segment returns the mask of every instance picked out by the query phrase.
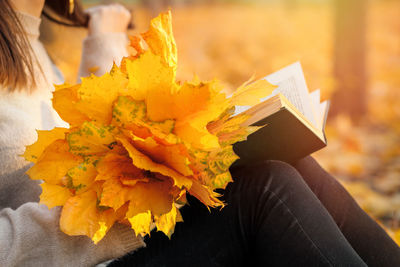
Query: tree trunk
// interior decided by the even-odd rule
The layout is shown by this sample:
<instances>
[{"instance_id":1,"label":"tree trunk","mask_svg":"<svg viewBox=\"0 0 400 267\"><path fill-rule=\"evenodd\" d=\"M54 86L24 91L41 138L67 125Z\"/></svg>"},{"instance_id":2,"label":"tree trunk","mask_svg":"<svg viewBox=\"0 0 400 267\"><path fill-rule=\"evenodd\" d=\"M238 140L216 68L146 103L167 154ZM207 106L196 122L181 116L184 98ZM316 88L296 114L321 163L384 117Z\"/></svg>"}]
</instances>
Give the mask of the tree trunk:
<instances>
[{"instance_id":1,"label":"tree trunk","mask_svg":"<svg viewBox=\"0 0 400 267\"><path fill-rule=\"evenodd\" d=\"M335 24L336 28L335 43L334 73L336 80L336 90L333 95L330 115L335 116L339 114L347 114L355 121L366 115L367 109L366 52L366 22L367 0L335 0Z\"/></svg>"}]
</instances>

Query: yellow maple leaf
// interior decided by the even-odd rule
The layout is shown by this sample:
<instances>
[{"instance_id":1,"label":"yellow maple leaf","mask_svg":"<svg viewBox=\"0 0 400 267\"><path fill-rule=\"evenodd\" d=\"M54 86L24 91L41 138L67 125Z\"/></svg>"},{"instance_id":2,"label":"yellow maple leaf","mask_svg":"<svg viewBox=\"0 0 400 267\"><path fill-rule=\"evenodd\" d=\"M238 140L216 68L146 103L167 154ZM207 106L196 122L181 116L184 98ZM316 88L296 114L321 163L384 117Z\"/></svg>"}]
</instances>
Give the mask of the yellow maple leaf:
<instances>
[{"instance_id":1,"label":"yellow maple leaf","mask_svg":"<svg viewBox=\"0 0 400 267\"><path fill-rule=\"evenodd\" d=\"M101 196L100 203L101 206L105 206L113 208L115 210L119 209L119 208L129 201L131 195L133 194L132 187L125 186L121 183L119 179L109 179L104 182L104 183L102 187L102 192Z\"/></svg>"},{"instance_id":2,"label":"yellow maple leaf","mask_svg":"<svg viewBox=\"0 0 400 267\"><path fill-rule=\"evenodd\" d=\"M219 148L219 144L218 137L212 134L207 130L206 126L202 127L202 128L194 126L190 121L185 123L177 123L174 130L177 135L184 141L188 143L192 146L200 149L209 150Z\"/></svg>"},{"instance_id":3,"label":"yellow maple leaf","mask_svg":"<svg viewBox=\"0 0 400 267\"><path fill-rule=\"evenodd\" d=\"M180 188L184 187L188 189L191 187L192 182L189 178L184 176L170 168L162 164L157 163L153 161L147 156L135 148L127 139L121 138L117 138L122 144L128 152L133 164L139 168L153 172L159 173L173 179L175 185Z\"/></svg>"},{"instance_id":4,"label":"yellow maple leaf","mask_svg":"<svg viewBox=\"0 0 400 267\"><path fill-rule=\"evenodd\" d=\"M103 237L104 237L108 229L108 228L105 222L103 221L99 221L99 228L94 234L92 239L96 245Z\"/></svg>"},{"instance_id":5,"label":"yellow maple leaf","mask_svg":"<svg viewBox=\"0 0 400 267\"><path fill-rule=\"evenodd\" d=\"M172 183L168 180L155 180L145 183L140 182L135 185L132 189L132 197L130 201L128 210L126 216L128 219L140 213L151 211L151 214L155 216L160 216L163 214L168 213L171 209L174 197L171 193ZM137 230L134 229L136 232L138 234Z\"/></svg>"},{"instance_id":6,"label":"yellow maple leaf","mask_svg":"<svg viewBox=\"0 0 400 267\"><path fill-rule=\"evenodd\" d=\"M231 98L231 104L236 105L242 106L253 105L259 103L262 98L271 94L273 90L277 88L277 86L275 86L263 79L254 82L248 81L237 89L233 94Z\"/></svg>"},{"instance_id":7,"label":"yellow maple leaf","mask_svg":"<svg viewBox=\"0 0 400 267\"><path fill-rule=\"evenodd\" d=\"M114 152L114 150L106 154L98 163L96 167L98 174L95 180L105 180L117 178L127 178L131 179L140 180L146 178L143 170L139 168L132 164L132 160L130 159L128 155L122 155Z\"/></svg>"},{"instance_id":8,"label":"yellow maple leaf","mask_svg":"<svg viewBox=\"0 0 400 267\"><path fill-rule=\"evenodd\" d=\"M175 119L180 120L194 113L207 108L207 105L210 99L210 89L206 84L196 85L189 83L185 83L181 86L177 86L169 90L165 90L165 88L159 88L149 93L146 102L149 119L156 121L162 121L168 119Z\"/></svg>"},{"instance_id":9,"label":"yellow maple leaf","mask_svg":"<svg viewBox=\"0 0 400 267\"><path fill-rule=\"evenodd\" d=\"M38 137L37 142L33 144L26 147L24 154L22 156L27 160L31 162L36 163L38 158L41 156L45 148L50 145L50 144L56 140L65 138L65 134L69 131L67 129L63 128L55 128L49 131L45 130L37 130Z\"/></svg>"},{"instance_id":10,"label":"yellow maple leaf","mask_svg":"<svg viewBox=\"0 0 400 267\"><path fill-rule=\"evenodd\" d=\"M165 67L162 62L161 57L148 51L147 51L134 61L126 61L126 70L128 74L128 81L129 96L136 100L145 100L149 94L157 94L161 98L166 96L175 86L175 77L176 73L173 69ZM150 117L150 119L156 121L162 119Z\"/></svg>"},{"instance_id":11,"label":"yellow maple leaf","mask_svg":"<svg viewBox=\"0 0 400 267\"><path fill-rule=\"evenodd\" d=\"M223 189L232 179L228 168L237 158L232 148L234 142L245 139L255 128L245 126L246 116L233 117L234 105L252 105L271 92L272 86L263 81L244 84L231 98L227 98L220 83L216 80L203 82L196 75L193 81L182 83L176 80L177 56L176 44L172 33L171 12L166 12L152 20L149 30L140 37L131 37L131 46L137 53L123 59L120 68L115 64L109 72L99 77L94 75L82 79L82 84L57 86L53 96L53 106L63 119L70 124L70 129L57 128L50 131L38 131L38 142L26 148L24 157L36 164L27 172L32 179L44 180L41 201L49 207L63 206L60 219L60 229L68 235L86 235L96 243L100 242L116 221L130 225L137 235L150 234L153 225L169 237L173 234L176 222L184 221L175 204L185 204L187 191L208 207L220 207L224 205L214 189Z\"/></svg>"},{"instance_id":12,"label":"yellow maple leaf","mask_svg":"<svg viewBox=\"0 0 400 267\"><path fill-rule=\"evenodd\" d=\"M137 236L140 234L150 234L150 226L152 222L152 218L150 210L141 213L138 213L128 218L128 222L129 221Z\"/></svg>"},{"instance_id":13,"label":"yellow maple leaf","mask_svg":"<svg viewBox=\"0 0 400 267\"><path fill-rule=\"evenodd\" d=\"M79 192L82 192L82 190L86 191L94 181L97 175L97 173L95 165L98 160L97 157L88 157L80 164L75 166L72 168L68 170L67 175L71 180L71 184L70 185L71 187Z\"/></svg>"},{"instance_id":14,"label":"yellow maple leaf","mask_svg":"<svg viewBox=\"0 0 400 267\"><path fill-rule=\"evenodd\" d=\"M60 220L60 224L61 230L65 233L69 235L86 235L92 238L97 231L98 231L100 227L99 222L100 216L100 212L97 207L97 195L95 191L89 190L82 194L69 198L65 204L62 210Z\"/></svg>"},{"instance_id":15,"label":"yellow maple leaf","mask_svg":"<svg viewBox=\"0 0 400 267\"><path fill-rule=\"evenodd\" d=\"M223 202L218 199L219 194L216 193L204 185L199 182L195 180L194 179L192 186L189 191L190 194L194 196L198 199L204 204L208 207L214 207L223 206Z\"/></svg>"},{"instance_id":16,"label":"yellow maple leaf","mask_svg":"<svg viewBox=\"0 0 400 267\"><path fill-rule=\"evenodd\" d=\"M140 37L138 36L129 36L130 42L130 46L136 50L137 56L145 52L145 48Z\"/></svg>"},{"instance_id":17,"label":"yellow maple leaf","mask_svg":"<svg viewBox=\"0 0 400 267\"><path fill-rule=\"evenodd\" d=\"M126 85L128 84L128 80L126 76L115 64L110 73L107 73L100 77L97 77L92 74L90 77L82 78L82 84L78 89L79 101L75 105L78 110L92 120L96 121L103 124L109 124L112 117L112 105L115 99L118 95L126 93L127 91Z\"/></svg>"},{"instance_id":18,"label":"yellow maple leaf","mask_svg":"<svg viewBox=\"0 0 400 267\"><path fill-rule=\"evenodd\" d=\"M73 154L69 152L69 148L68 143L64 140L56 140L50 144L47 148L45 148L42 154L38 159L35 165L32 166L27 172L31 179L38 180L43 180L48 183L56 185L58 184L62 184L62 179L67 173L69 169L81 163L82 162L82 158Z\"/></svg>"},{"instance_id":19,"label":"yellow maple leaf","mask_svg":"<svg viewBox=\"0 0 400 267\"><path fill-rule=\"evenodd\" d=\"M190 162L187 157L186 147L181 144L165 146L157 143L153 138L149 137L143 140L134 140L135 147L146 154L155 162L163 164L173 169L181 174L185 176L190 176L193 174L192 170L188 166Z\"/></svg>"},{"instance_id":20,"label":"yellow maple leaf","mask_svg":"<svg viewBox=\"0 0 400 267\"><path fill-rule=\"evenodd\" d=\"M145 102L140 100L138 101L129 96L119 96L114 104L113 109L113 119L112 124L125 128L130 126L131 124L135 124L137 121L146 120L146 106Z\"/></svg>"},{"instance_id":21,"label":"yellow maple leaf","mask_svg":"<svg viewBox=\"0 0 400 267\"><path fill-rule=\"evenodd\" d=\"M81 127L70 132L67 136L67 138L70 149L71 152L78 155L91 155L102 154L108 152L116 141L112 132L115 129L111 126L106 126L99 124L96 122L84 122Z\"/></svg>"},{"instance_id":22,"label":"yellow maple leaf","mask_svg":"<svg viewBox=\"0 0 400 267\"><path fill-rule=\"evenodd\" d=\"M394 239L397 244L400 245L400 229L399 229L395 231L394 235Z\"/></svg>"},{"instance_id":23,"label":"yellow maple leaf","mask_svg":"<svg viewBox=\"0 0 400 267\"><path fill-rule=\"evenodd\" d=\"M44 183L40 184L41 188L42 188L42 192L40 196L40 203L43 204L47 205L47 207L52 208L56 206L63 206L69 198L73 196L73 195L69 189L63 186L49 184L44 182Z\"/></svg>"},{"instance_id":24,"label":"yellow maple leaf","mask_svg":"<svg viewBox=\"0 0 400 267\"><path fill-rule=\"evenodd\" d=\"M175 226L176 222L180 220L181 218L179 210L178 210L174 204L172 204L172 206L171 211L158 217L156 221L156 226L158 231L161 231L170 238L174 231Z\"/></svg>"},{"instance_id":25,"label":"yellow maple leaf","mask_svg":"<svg viewBox=\"0 0 400 267\"><path fill-rule=\"evenodd\" d=\"M81 112L76 108L76 104L79 100L78 95L78 90L80 87L80 85L71 86L69 85L63 85L61 86L56 86L55 92L53 92L53 96L52 103L54 108L58 113L63 120L69 123L71 127L73 127L81 124L90 119L86 115Z\"/></svg>"},{"instance_id":26,"label":"yellow maple leaf","mask_svg":"<svg viewBox=\"0 0 400 267\"><path fill-rule=\"evenodd\" d=\"M141 35L150 48L153 53L161 56L164 63L171 67L176 67L177 63L177 50L175 41L172 30L172 26L171 11L167 11L169 12L162 13L155 19L151 21L149 30Z\"/></svg>"}]
</instances>

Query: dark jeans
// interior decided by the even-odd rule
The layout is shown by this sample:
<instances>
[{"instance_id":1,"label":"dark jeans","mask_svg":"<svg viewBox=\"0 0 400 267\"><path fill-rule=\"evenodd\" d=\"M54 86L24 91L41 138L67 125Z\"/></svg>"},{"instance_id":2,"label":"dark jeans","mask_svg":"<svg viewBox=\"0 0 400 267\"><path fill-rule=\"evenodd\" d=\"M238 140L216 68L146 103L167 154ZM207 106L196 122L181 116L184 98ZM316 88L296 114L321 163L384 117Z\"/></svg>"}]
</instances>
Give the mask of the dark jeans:
<instances>
[{"instance_id":1,"label":"dark jeans","mask_svg":"<svg viewBox=\"0 0 400 267\"><path fill-rule=\"evenodd\" d=\"M221 210L212 210L211 213L196 199L189 197L189 205L180 209L185 223L178 223L171 240L158 232L152 232L150 238L145 239L147 246L112 263L109 266L284 266L400 266L400 249L387 235L355 202L342 186L319 166L310 156L292 165L277 161L267 161L244 167L236 165L230 168L235 183L229 184L223 196L228 205Z\"/></svg>"}]
</instances>

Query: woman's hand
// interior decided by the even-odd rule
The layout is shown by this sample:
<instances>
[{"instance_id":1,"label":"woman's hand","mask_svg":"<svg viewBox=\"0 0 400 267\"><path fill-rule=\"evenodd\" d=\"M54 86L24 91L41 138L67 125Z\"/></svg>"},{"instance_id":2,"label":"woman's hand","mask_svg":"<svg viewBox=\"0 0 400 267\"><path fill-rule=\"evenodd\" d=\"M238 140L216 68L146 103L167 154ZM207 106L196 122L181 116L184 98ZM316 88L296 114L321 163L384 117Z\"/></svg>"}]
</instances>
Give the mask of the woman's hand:
<instances>
[{"instance_id":1,"label":"woman's hand","mask_svg":"<svg viewBox=\"0 0 400 267\"><path fill-rule=\"evenodd\" d=\"M126 31L131 19L131 14L126 8L119 4L112 4L110 5L102 5L93 7L86 10L90 17L88 27L88 35L98 35L106 33L125 32Z\"/></svg>"}]
</instances>

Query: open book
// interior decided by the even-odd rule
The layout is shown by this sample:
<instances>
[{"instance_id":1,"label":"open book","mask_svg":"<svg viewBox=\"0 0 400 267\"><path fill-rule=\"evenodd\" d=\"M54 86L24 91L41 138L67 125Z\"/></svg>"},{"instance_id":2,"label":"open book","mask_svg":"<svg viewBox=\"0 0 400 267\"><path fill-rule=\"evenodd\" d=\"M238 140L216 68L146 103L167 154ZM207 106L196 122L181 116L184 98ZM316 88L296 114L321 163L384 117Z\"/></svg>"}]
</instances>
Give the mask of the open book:
<instances>
[{"instance_id":1,"label":"open book","mask_svg":"<svg viewBox=\"0 0 400 267\"><path fill-rule=\"evenodd\" d=\"M324 132L325 124L329 107L329 101L320 102L320 91L316 90L311 93L308 90L300 63L297 62L263 78L271 83L278 86L271 95L266 98L260 103L252 107L246 106L237 106L235 113L238 114L243 112L249 114L250 117L246 124L251 125L264 126L249 136L246 141L239 142L234 145L234 150L236 154L246 161L256 161L268 159L283 160L281 161L292 162L310 154L326 146L327 142Z\"/></svg>"}]
</instances>

